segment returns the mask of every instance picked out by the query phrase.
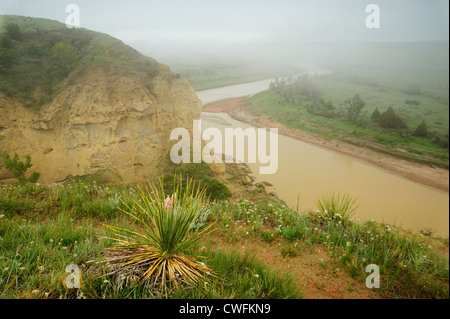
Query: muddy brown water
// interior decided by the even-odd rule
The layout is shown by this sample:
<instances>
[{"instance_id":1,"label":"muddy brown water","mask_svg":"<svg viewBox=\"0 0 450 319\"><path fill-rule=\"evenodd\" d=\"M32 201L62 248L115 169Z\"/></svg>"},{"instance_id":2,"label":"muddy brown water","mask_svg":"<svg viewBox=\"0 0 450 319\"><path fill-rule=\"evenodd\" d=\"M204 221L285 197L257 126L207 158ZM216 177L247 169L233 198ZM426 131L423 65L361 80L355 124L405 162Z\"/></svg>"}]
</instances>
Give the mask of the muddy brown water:
<instances>
[{"instance_id":1,"label":"muddy brown water","mask_svg":"<svg viewBox=\"0 0 450 319\"><path fill-rule=\"evenodd\" d=\"M274 187L266 187L270 191L276 192L289 206L296 207L298 203L301 211L315 210L314 202L317 196L327 192L349 193L356 199L359 206L354 216L362 221L369 220L388 223L414 231L425 229L432 230L434 234L448 238L449 234L449 193L423 185L351 157L283 135L278 135L278 168L275 174L259 174L259 166L267 166L259 163L247 163L251 169L257 182L269 182ZM254 94L268 88L270 80L256 82L196 92L204 104L227 98ZM256 128L251 125L234 119L225 113L212 113L202 112L202 130L209 127L217 127L223 134L226 127Z\"/></svg>"}]
</instances>

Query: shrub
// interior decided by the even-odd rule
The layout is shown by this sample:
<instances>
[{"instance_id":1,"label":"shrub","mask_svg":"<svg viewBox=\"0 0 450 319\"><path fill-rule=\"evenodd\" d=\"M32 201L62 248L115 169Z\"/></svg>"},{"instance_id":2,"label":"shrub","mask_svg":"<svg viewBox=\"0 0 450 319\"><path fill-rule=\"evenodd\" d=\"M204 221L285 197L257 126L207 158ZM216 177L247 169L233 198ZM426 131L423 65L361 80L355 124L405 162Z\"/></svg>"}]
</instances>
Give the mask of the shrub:
<instances>
[{"instance_id":1,"label":"shrub","mask_svg":"<svg viewBox=\"0 0 450 319\"><path fill-rule=\"evenodd\" d=\"M355 120L360 114L366 103L359 95L360 94L356 94L352 97L346 99L343 104L345 110L347 114L346 115L348 120L351 121Z\"/></svg>"},{"instance_id":2,"label":"shrub","mask_svg":"<svg viewBox=\"0 0 450 319\"><path fill-rule=\"evenodd\" d=\"M8 23L5 27L7 37L12 40L20 41L23 39L23 35L22 32L17 24L12 23Z\"/></svg>"},{"instance_id":3,"label":"shrub","mask_svg":"<svg viewBox=\"0 0 450 319\"><path fill-rule=\"evenodd\" d=\"M380 119L381 114L378 109L377 107L372 114L371 116L371 120L376 121L378 121L379 117Z\"/></svg>"},{"instance_id":4,"label":"shrub","mask_svg":"<svg viewBox=\"0 0 450 319\"><path fill-rule=\"evenodd\" d=\"M205 190L198 187L190 181L183 183L180 179L174 183L171 197L166 196L163 183L161 179L158 187L153 184L144 189L140 187L140 200L132 199L132 205L125 204L125 209L119 209L137 222L146 230L141 233L113 226L107 226L116 235L111 239L118 243L106 252L103 257L116 286L120 289L130 280L157 293L167 294L170 289L175 288L183 284L198 284L207 274L211 274L211 269L206 265L196 260L192 253L193 245L202 237L210 233L212 224L194 233L191 228L200 216L204 206Z\"/></svg>"},{"instance_id":5,"label":"shrub","mask_svg":"<svg viewBox=\"0 0 450 319\"><path fill-rule=\"evenodd\" d=\"M206 187L206 196L207 196L209 200L223 200L228 198L231 196L231 192L229 190L223 183L215 179L209 178L205 178L201 180L200 184Z\"/></svg>"},{"instance_id":6,"label":"shrub","mask_svg":"<svg viewBox=\"0 0 450 319\"><path fill-rule=\"evenodd\" d=\"M381 127L393 129L403 129L407 128L406 122L400 117L396 114L392 107L390 106L387 111L386 111L382 114L381 115L378 120L378 123Z\"/></svg>"},{"instance_id":7,"label":"shrub","mask_svg":"<svg viewBox=\"0 0 450 319\"><path fill-rule=\"evenodd\" d=\"M317 208L316 215L320 220L325 221L330 221L334 220L343 223L347 223L356 210L358 206L356 203L356 199L353 199L350 194L346 194L342 195L333 193L327 193L316 198L315 204Z\"/></svg>"},{"instance_id":8,"label":"shrub","mask_svg":"<svg viewBox=\"0 0 450 319\"><path fill-rule=\"evenodd\" d=\"M62 42L59 42L51 48L51 53L58 70L61 77L66 77L70 73L74 66L76 61L77 61L78 57L72 45L68 44L67 45Z\"/></svg>"},{"instance_id":9,"label":"shrub","mask_svg":"<svg viewBox=\"0 0 450 319\"><path fill-rule=\"evenodd\" d=\"M420 125L417 127L413 133L414 136L421 137L427 137L429 133L428 130L427 126L425 122L426 121L422 121Z\"/></svg>"},{"instance_id":10,"label":"shrub","mask_svg":"<svg viewBox=\"0 0 450 319\"><path fill-rule=\"evenodd\" d=\"M32 173L29 178L25 178L25 174L28 169L32 167L31 158L28 154L26 157L26 162L19 161L19 157L16 152L13 158L8 154L5 150L4 155L4 163L6 168L13 173L18 180L20 184L24 184L28 182L36 183L40 176L40 173L36 172Z\"/></svg>"},{"instance_id":11,"label":"shrub","mask_svg":"<svg viewBox=\"0 0 450 319\"><path fill-rule=\"evenodd\" d=\"M295 227L287 226L286 226L281 228L281 233L284 238L289 241L292 241L300 236L296 228Z\"/></svg>"}]
</instances>

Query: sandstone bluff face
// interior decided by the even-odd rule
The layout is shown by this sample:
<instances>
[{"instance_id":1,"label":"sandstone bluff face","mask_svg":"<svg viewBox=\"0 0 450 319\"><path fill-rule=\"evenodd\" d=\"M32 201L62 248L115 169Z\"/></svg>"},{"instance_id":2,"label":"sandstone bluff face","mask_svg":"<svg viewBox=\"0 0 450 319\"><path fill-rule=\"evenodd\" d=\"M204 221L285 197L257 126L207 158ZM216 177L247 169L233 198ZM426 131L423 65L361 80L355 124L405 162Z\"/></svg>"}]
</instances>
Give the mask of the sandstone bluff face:
<instances>
[{"instance_id":1,"label":"sandstone bluff face","mask_svg":"<svg viewBox=\"0 0 450 319\"><path fill-rule=\"evenodd\" d=\"M70 177L92 174L103 169L111 170L120 175L124 182L133 182L156 173L156 167L161 158L167 155L172 144L169 138L172 129L178 127L191 128L193 119L198 119L201 111L201 103L192 87L183 79L173 74L167 66L159 64L159 72L148 84L132 76L107 74L101 69L91 70L75 80L39 111L27 109L15 100L0 94L0 151L6 150L10 153L17 152L23 160L26 155L31 155L33 165L32 169L41 173L40 182L47 183L63 181ZM4 168L2 155L0 161L0 181L9 179L14 176Z\"/></svg>"}]
</instances>

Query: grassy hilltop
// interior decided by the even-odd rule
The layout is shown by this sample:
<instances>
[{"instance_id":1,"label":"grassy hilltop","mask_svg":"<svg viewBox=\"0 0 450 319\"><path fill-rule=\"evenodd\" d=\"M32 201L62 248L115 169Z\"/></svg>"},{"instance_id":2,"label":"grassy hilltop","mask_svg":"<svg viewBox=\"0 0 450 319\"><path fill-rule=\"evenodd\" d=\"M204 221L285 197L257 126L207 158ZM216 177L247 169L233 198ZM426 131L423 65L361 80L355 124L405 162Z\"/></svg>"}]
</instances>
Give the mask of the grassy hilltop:
<instances>
[{"instance_id":1,"label":"grassy hilltop","mask_svg":"<svg viewBox=\"0 0 450 319\"><path fill-rule=\"evenodd\" d=\"M119 40L108 35L81 28L68 29L65 24L55 21L45 19L3 15L0 19L0 92L6 95L17 99L27 107L38 109L48 102L59 92L69 85L73 79L87 70L100 67L109 72L124 74L136 74L144 81L148 81L158 73L159 66L157 61L141 54Z\"/></svg>"}]
</instances>

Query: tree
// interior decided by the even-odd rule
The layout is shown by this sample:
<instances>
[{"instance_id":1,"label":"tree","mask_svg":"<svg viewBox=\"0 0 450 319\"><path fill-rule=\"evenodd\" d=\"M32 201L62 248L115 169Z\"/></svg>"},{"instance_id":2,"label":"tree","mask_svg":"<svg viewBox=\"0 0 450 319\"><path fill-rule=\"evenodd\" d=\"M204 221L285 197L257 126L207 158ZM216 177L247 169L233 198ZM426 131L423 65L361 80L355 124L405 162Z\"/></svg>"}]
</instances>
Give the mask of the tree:
<instances>
[{"instance_id":1,"label":"tree","mask_svg":"<svg viewBox=\"0 0 450 319\"><path fill-rule=\"evenodd\" d=\"M34 171L29 178L25 178L25 172L32 166L31 162L31 158L28 154L26 157L26 162L19 161L19 157L16 152L12 159L9 154L5 150L4 155L4 164L7 169L12 172L19 182L21 184L28 183L26 182L36 183L40 176L40 173Z\"/></svg>"},{"instance_id":2,"label":"tree","mask_svg":"<svg viewBox=\"0 0 450 319\"><path fill-rule=\"evenodd\" d=\"M378 121L379 117L380 119L381 114L378 109L377 107L372 114L371 116L371 120L376 121L374 122Z\"/></svg>"},{"instance_id":3,"label":"tree","mask_svg":"<svg viewBox=\"0 0 450 319\"><path fill-rule=\"evenodd\" d=\"M413 133L413 136L422 137L427 137L429 133L428 134L428 129L426 124L424 120L423 120L415 130Z\"/></svg>"},{"instance_id":4,"label":"tree","mask_svg":"<svg viewBox=\"0 0 450 319\"><path fill-rule=\"evenodd\" d=\"M20 41L23 39L23 35L22 32L17 24L12 23L8 23L5 27L6 35L7 35L9 39L13 40Z\"/></svg>"},{"instance_id":5,"label":"tree","mask_svg":"<svg viewBox=\"0 0 450 319\"><path fill-rule=\"evenodd\" d=\"M400 117L396 114L392 107L390 106L387 111L381 114L381 115L378 120L378 124L383 127L385 128L398 129L402 129L407 128L406 122Z\"/></svg>"},{"instance_id":6,"label":"tree","mask_svg":"<svg viewBox=\"0 0 450 319\"><path fill-rule=\"evenodd\" d=\"M78 58L76 53L72 45L68 44L67 45L62 42L59 42L51 48L51 52L54 59L55 64L58 69L59 75L63 77L67 76L73 68Z\"/></svg>"},{"instance_id":7,"label":"tree","mask_svg":"<svg viewBox=\"0 0 450 319\"><path fill-rule=\"evenodd\" d=\"M348 98L344 101L344 108L347 114L347 118L350 122L354 120L358 117L366 103L364 100L362 100L358 93L353 96L354 97Z\"/></svg>"}]
</instances>

